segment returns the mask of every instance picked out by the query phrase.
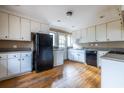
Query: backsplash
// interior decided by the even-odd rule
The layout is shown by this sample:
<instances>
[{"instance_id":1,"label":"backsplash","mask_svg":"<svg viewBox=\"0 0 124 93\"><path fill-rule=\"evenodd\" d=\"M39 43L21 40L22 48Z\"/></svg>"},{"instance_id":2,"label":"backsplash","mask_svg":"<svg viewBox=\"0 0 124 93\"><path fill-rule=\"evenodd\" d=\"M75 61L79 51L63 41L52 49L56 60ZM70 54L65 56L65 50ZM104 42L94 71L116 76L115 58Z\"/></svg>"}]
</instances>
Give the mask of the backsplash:
<instances>
[{"instance_id":1,"label":"backsplash","mask_svg":"<svg viewBox=\"0 0 124 93\"><path fill-rule=\"evenodd\" d=\"M29 48L33 49L33 42L25 41L16 41L4 40L0 40L0 48Z\"/></svg>"},{"instance_id":2,"label":"backsplash","mask_svg":"<svg viewBox=\"0 0 124 93\"><path fill-rule=\"evenodd\" d=\"M101 48L99 47L106 48L124 48L124 41L116 41L112 42L102 42L94 43L90 43L80 44L81 47L93 47L93 48L97 47Z\"/></svg>"}]
</instances>

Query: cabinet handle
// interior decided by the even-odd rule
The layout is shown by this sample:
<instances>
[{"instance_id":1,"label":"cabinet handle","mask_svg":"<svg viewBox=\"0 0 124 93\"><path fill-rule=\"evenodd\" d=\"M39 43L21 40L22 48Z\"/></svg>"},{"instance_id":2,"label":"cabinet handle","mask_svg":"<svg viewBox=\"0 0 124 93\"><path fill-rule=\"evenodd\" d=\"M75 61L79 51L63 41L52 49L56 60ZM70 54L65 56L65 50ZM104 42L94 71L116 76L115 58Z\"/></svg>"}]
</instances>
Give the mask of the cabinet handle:
<instances>
[{"instance_id":1,"label":"cabinet handle","mask_svg":"<svg viewBox=\"0 0 124 93\"><path fill-rule=\"evenodd\" d=\"M23 58L22 60L24 60Z\"/></svg>"},{"instance_id":2,"label":"cabinet handle","mask_svg":"<svg viewBox=\"0 0 124 93\"><path fill-rule=\"evenodd\" d=\"M13 56L16 57L16 55Z\"/></svg>"}]
</instances>

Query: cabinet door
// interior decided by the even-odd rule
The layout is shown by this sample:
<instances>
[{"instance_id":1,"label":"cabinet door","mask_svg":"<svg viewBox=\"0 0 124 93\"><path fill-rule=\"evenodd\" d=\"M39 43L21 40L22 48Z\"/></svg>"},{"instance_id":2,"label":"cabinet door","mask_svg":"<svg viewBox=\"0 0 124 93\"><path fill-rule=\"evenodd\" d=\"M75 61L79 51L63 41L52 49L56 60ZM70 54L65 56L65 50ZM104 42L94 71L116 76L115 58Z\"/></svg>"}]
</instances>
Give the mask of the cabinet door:
<instances>
[{"instance_id":1,"label":"cabinet door","mask_svg":"<svg viewBox=\"0 0 124 93\"><path fill-rule=\"evenodd\" d=\"M8 37L8 14L1 12L0 13L0 39L7 39Z\"/></svg>"},{"instance_id":2,"label":"cabinet door","mask_svg":"<svg viewBox=\"0 0 124 93\"><path fill-rule=\"evenodd\" d=\"M97 63L98 65L96 66L101 67L101 59L102 61L101 56L102 56L106 54L107 53L109 52L107 51L98 51L97 54Z\"/></svg>"},{"instance_id":3,"label":"cabinet door","mask_svg":"<svg viewBox=\"0 0 124 93\"><path fill-rule=\"evenodd\" d=\"M43 33L44 33L48 34L49 32L49 25L45 24L41 24L40 32Z\"/></svg>"},{"instance_id":4,"label":"cabinet door","mask_svg":"<svg viewBox=\"0 0 124 93\"><path fill-rule=\"evenodd\" d=\"M68 58L69 60L73 60L74 59L73 56L73 52L69 51L68 54Z\"/></svg>"},{"instance_id":5,"label":"cabinet door","mask_svg":"<svg viewBox=\"0 0 124 93\"><path fill-rule=\"evenodd\" d=\"M74 53L74 57L73 55L74 59L74 61L79 61L79 54L78 53Z\"/></svg>"},{"instance_id":6,"label":"cabinet door","mask_svg":"<svg viewBox=\"0 0 124 93\"><path fill-rule=\"evenodd\" d=\"M20 40L21 39L20 36L20 17L15 16L11 15L9 15L9 39L12 40Z\"/></svg>"},{"instance_id":7,"label":"cabinet door","mask_svg":"<svg viewBox=\"0 0 124 93\"><path fill-rule=\"evenodd\" d=\"M20 59L16 58L14 59L8 59L8 75L10 75L19 74L20 72Z\"/></svg>"},{"instance_id":8,"label":"cabinet door","mask_svg":"<svg viewBox=\"0 0 124 93\"><path fill-rule=\"evenodd\" d=\"M90 42L95 42L95 26L94 26L87 28L87 41Z\"/></svg>"},{"instance_id":9,"label":"cabinet door","mask_svg":"<svg viewBox=\"0 0 124 93\"><path fill-rule=\"evenodd\" d=\"M79 62L84 63L85 63L85 52L79 52Z\"/></svg>"},{"instance_id":10,"label":"cabinet door","mask_svg":"<svg viewBox=\"0 0 124 93\"><path fill-rule=\"evenodd\" d=\"M86 33L87 33L87 29L82 29L80 33L81 35L80 43L86 43L87 42L87 38Z\"/></svg>"},{"instance_id":11,"label":"cabinet door","mask_svg":"<svg viewBox=\"0 0 124 93\"><path fill-rule=\"evenodd\" d=\"M106 24L100 24L102 25L97 25L96 28L96 41L106 41Z\"/></svg>"},{"instance_id":12,"label":"cabinet door","mask_svg":"<svg viewBox=\"0 0 124 93\"><path fill-rule=\"evenodd\" d=\"M62 51L54 51L54 66L58 66L63 64L64 62L64 52Z\"/></svg>"},{"instance_id":13,"label":"cabinet door","mask_svg":"<svg viewBox=\"0 0 124 93\"><path fill-rule=\"evenodd\" d=\"M32 65L31 56L29 57L22 57L21 60L21 72L27 72L32 70Z\"/></svg>"},{"instance_id":14,"label":"cabinet door","mask_svg":"<svg viewBox=\"0 0 124 93\"><path fill-rule=\"evenodd\" d=\"M0 78L6 77L7 75L7 60L0 60Z\"/></svg>"},{"instance_id":15,"label":"cabinet door","mask_svg":"<svg viewBox=\"0 0 124 93\"><path fill-rule=\"evenodd\" d=\"M119 21L115 21L113 22L107 23L107 40L110 41L120 41L121 39L121 35L122 27L121 20L117 20Z\"/></svg>"},{"instance_id":16,"label":"cabinet door","mask_svg":"<svg viewBox=\"0 0 124 93\"><path fill-rule=\"evenodd\" d=\"M21 19L21 39L27 41L31 41L31 37L30 24L30 20L22 18Z\"/></svg>"},{"instance_id":17,"label":"cabinet door","mask_svg":"<svg viewBox=\"0 0 124 93\"><path fill-rule=\"evenodd\" d=\"M34 32L35 33L40 31L40 23L33 21L31 21L31 32Z\"/></svg>"}]
</instances>

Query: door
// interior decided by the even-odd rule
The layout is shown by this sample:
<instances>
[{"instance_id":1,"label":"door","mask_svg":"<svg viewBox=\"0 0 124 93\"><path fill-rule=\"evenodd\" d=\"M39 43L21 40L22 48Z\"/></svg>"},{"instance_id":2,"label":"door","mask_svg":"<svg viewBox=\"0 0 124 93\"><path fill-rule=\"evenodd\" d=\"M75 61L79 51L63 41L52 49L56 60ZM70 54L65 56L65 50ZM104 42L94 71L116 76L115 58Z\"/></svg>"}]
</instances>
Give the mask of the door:
<instances>
[{"instance_id":1,"label":"door","mask_svg":"<svg viewBox=\"0 0 124 93\"><path fill-rule=\"evenodd\" d=\"M20 35L20 17L15 16L13 15L9 15L9 39L12 40L21 40Z\"/></svg>"},{"instance_id":2,"label":"door","mask_svg":"<svg viewBox=\"0 0 124 93\"><path fill-rule=\"evenodd\" d=\"M95 42L96 41L95 38L95 26L94 26L87 28L87 41L90 42Z\"/></svg>"},{"instance_id":3,"label":"door","mask_svg":"<svg viewBox=\"0 0 124 93\"><path fill-rule=\"evenodd\" d=\"M8 39L8 14L1 12L0 13L0 39Z\"/></svg>"},{"instance_id":4,"label":"door","mask_svg":"<svg viewBox=\"0 0 124 93\"><path fill-rule=\"evenodd\" d=\"M44 33L48 34L49 32L49 25L45 24L41 24L41 28L40 29L41 31L39 32Z\"/></svg>"},{"instance_id":5,"label":"door","mask_svg":"<svg viewBox=\"0 0 124 93\"><path fill-rule=\"evenodd\" d=\"M36 33L40 31L40 23L39 22L31 21L31 32L32 32Z\"/></svg>"},{"instance_id":6,"label":"door","mask_svg":"<svg viewBox=\"0 0 124 93\"><path fill-rule=\"evenodd\" d=\"M27 72L32 70L32 65L31 56L27 56L29 57L22 57L21 60L21 72Z\"/></svg>"},{"instance_id":7,"label":"door","mask_svg":"<svg viewBox=\"0 0 124 93\"><path fill-rule=\"evenodd\" d=\"M19 74L20 72L20 59L16 58L12 58L14 59L8 59L8 75L10 75Z\"/></svg>"},{"instance_id":8,"label":"door","mask_svg":"<svg viewBox=\"0 0 124 93\"><path fill-rule=\"evenodd\" d=\"M97 25L96 28L96 41L106 41L106 24L99 24L101 25Z\"/></svg>"},{"instance_id":9,"label":"door","mask_svg":"<svg viewBox=\"0 0 124 93\"><path fill-rule=\"evenodd\" d=\"M7 75L7 60L0 60L0 78L6 77Z\"/></svg>"},{"instance_id":10,"label":"door","mask_svg":"<svg viewBox=\"0 0 124 93\"><path fill-rule=\"evenodd\" d=\"M21 39L27 41L31 41L31 37L30 24L30 20L22 18L21 19Z\"/></svg>"},{"instance_id":11,"label":"door","mask_svg":"<svg viewBox=\"0 0 124 93\"><path fill-rule=\"evenodd\" d=\"M121 36L122 26L121 20L117 20L119 21L115 21L108 23L107 24L107 40L110 41L120 41L121 40Z\"/></svg>"}]
</instances>

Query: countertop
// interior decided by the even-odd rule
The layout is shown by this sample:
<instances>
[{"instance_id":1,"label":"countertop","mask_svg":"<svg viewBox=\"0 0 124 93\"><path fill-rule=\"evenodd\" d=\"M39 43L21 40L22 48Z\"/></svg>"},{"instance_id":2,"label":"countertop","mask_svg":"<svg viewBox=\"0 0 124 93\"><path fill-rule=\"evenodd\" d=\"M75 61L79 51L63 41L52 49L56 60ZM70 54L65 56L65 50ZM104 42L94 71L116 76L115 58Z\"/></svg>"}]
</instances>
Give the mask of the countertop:
<instances>
[{"instance_id":1,"label":"countertop","mask_svg":"<svg viewBox=\"0 0 124 93\"><path fill-rule=\"evenodd\" d=\"M124 53L108 53L104 55L100 58L104 59L113 60L119 62L124 62Z\"/></svg>"},{"instance_id":2,"label":"countertop","mask_svg":"<svg viewBox=\"0 0 124 93\"><path fill-rule=\"evenodd\" d=\"M32 51L31 48L0 48L0 52L19 52L22 51L20 52L27 51Z\"/></svg>"},{"instance_id":3,"label":"countertop","mask_svg":"<svg viewBox=\"0 0 124 93\"><path fill-rule=\"evenodd\" d=\"M124 48L111 48L99 47L85 47L78 49L74 48L70 48L68 49L81 50L85 50L98 51L123 51L124 53Z\"/></svg>"}]
</instances>

